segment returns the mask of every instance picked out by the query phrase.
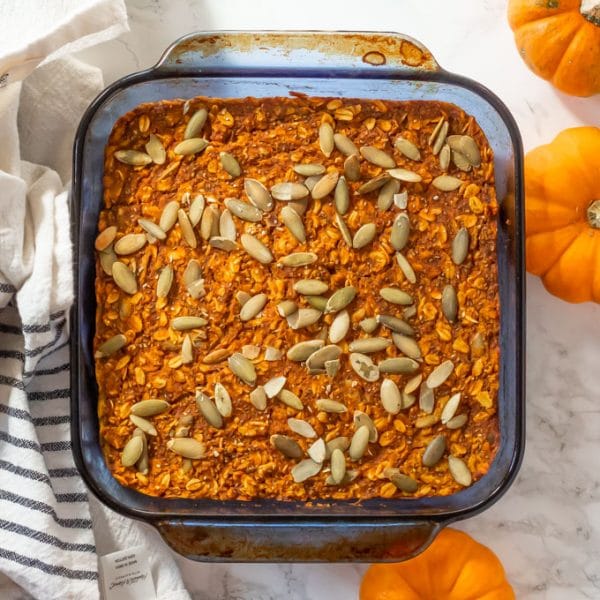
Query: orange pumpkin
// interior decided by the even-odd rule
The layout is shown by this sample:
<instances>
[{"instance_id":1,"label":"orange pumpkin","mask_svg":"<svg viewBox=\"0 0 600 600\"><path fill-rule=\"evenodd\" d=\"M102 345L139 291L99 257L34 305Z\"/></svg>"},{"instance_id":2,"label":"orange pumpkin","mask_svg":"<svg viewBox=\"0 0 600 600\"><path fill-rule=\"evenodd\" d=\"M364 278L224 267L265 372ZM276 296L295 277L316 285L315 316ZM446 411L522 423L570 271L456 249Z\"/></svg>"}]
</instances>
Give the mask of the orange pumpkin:
<instances>
[{"instance_id":1,"label":"orange pumpkin","mask_svg":"<svg viewBox=\"0 0 600 600\"><path fill-rule=\"evenodd\" d=\"M514 32L519 52L532 71L566 93L578 96L589 96L600 92L600 0L510 0L508 4L509 23Z\"/></svg>"},{"instance_id":2,"label":"orange pumpkin","mask_svg":"<svg viewBox=\"0 0 600 600\"><path fill-rule=\"evenodd\" d=\"M528 153L525 159L526 235L526 257L528 271L541 277L545 287L551 293L567 301L575 303L589 301L600 302L600 127L580 127L564 130L549 144L537 148Z\"/></svg>"},{"instance_id":3,"label":"orange pumpkin","mask_svg":"<svg viewBox=\"0 0 600 600\"><path fill-rule=\"evenodd\" d=\"M485 546L477 542L467 534L453 529L444 529L424 552L412 559L399 563L384 563L372 565L365 574L360 589L360 600L515 600L515 595L505 576L504 570L498 558Z\"/></svg>"}]
</instances>

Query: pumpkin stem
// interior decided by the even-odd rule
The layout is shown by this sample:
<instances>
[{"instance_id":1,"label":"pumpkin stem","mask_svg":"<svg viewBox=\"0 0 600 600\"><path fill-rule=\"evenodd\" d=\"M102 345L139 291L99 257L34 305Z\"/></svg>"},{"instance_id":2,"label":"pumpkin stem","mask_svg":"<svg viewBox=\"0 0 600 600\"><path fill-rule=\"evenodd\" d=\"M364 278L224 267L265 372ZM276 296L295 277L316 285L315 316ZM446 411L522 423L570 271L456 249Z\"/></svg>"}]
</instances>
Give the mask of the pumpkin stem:
<instances>
[{"instance_id":1,"label":"pumpkin stem","mask_svg":"<svg viewBox=\"0 0 600 600\"><path fill-rule=\"evenodd\" d=\"M600 2L597 0L582 0L580 8L580 11L583 17L595 25L600 27Z\"/></svg>"},{"instance_id":2,"label":"pumpkin stem","mask_svg":"<svg viewBox=\"0 0 600 600\"><path fill-rule=\"evenodd\" d=\"M590 204L587 210L587 216L588 222L591 227L600 229L600 200L596 200Z\"/></svg>"}]
</instances>

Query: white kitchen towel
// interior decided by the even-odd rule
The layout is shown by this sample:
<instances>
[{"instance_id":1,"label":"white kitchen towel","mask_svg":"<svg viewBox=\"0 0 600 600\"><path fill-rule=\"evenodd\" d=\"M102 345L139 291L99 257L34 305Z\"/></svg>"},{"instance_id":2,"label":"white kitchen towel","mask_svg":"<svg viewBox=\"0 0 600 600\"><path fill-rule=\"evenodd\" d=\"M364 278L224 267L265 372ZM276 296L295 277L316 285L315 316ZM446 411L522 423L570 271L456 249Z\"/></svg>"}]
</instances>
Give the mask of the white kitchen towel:
<instances>
[{"instance_id":1,"label":"white kitchen towel","mask_svg":"<svg viewBox=\"0 0 600 600\"><path fill-rule=\"evenodd\" d=\"M20 596L0 579L3 597L22 597L24 592L38 599L99 599L97 556L137 545L147 547L158 600L189 600L169 549L156 541L156 532L113 513L89 496L73 464L70 438L68 336L68 310L72 300L72 258L69 234L68 187L73 134L84 109L103 86L100 72L71 58L54 59L67 50L102 41L128 29L122 0L58 0L0 2L0 26L7 34L0 37L0 65L8 66L8 84L0 89L0 295L0 572L24 589Z\"/></svg>"}]
</instances>

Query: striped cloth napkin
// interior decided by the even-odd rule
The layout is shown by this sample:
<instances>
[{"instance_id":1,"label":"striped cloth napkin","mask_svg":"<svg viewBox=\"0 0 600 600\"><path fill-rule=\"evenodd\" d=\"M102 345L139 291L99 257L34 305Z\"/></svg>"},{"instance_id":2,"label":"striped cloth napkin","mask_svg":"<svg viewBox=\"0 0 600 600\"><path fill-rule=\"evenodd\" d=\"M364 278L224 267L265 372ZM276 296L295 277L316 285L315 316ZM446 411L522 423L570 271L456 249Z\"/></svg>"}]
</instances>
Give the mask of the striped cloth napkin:
<instances>
[{"instance_id":1,"label":"striped cloth napkin","mask_svg":"<svg viewBox=\"0 0 600 600\"><path fill-rule=\"evenodd\" d=\"M48 54L56 55L66 46L81 47L81 36L88 44L106 39L128 29L122 0L23 0L18 3L0 2L0 23L13 32L16 49L5 48L6 38L0 44L0 70L8 65L0 95L0 301L0 598L23 598L25 593L39 599L99 599L98 555L138 546L147 548L157 599L190 600L171 554L152 529L116 515L89 496L73 462L71 450L69 400L68 311L72 301L72 262L67 183L70 178L71 150L75 129L85 108L102 88L101 72L69 57L42 62ZM26 28L36 14L35 27Z\"/></svg>"}]
</instances>

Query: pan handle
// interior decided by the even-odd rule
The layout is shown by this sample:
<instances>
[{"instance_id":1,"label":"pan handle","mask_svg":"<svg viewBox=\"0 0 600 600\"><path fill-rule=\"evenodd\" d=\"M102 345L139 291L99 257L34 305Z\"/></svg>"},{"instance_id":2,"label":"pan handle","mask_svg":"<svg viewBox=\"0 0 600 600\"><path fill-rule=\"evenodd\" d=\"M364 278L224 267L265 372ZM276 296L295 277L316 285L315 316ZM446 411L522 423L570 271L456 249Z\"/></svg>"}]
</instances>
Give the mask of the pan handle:
<instances>
[{"instance_id":1,"label":"pan handle","mask_svg":"<svg viewBox=\"0 0 600 600\"><path fill-rule=\"evenodd\" d=\"M298 520L294 522L224 522L188 520L164 520L154 524L162 537L172 549L189 559L200 561L239 562L376 562L396 562L409 559L423 551L433 540L444 525L431 521L408 521L404 522L381 520L365 522L323 522Z\"/></svg>"},{"instance_id":2,"label":"pan handle","mask_svg":"<svg viewBox=\"0 0 600 600\"><path fill-rule=\"evenodd\" d=\"M177 75L227 72L241 70L259 73L267 71L292 72L296 70L309 70L319 76L327 76L337 70L378 73L386 77L398 77L423 71L441 71L440 67L428 49L416 40L406 35L395 33L358 32L256 31L225 31L220 32L197 32L178 39L167 49L155 67L158 71Z\"/></svg>"}]
</instances>

